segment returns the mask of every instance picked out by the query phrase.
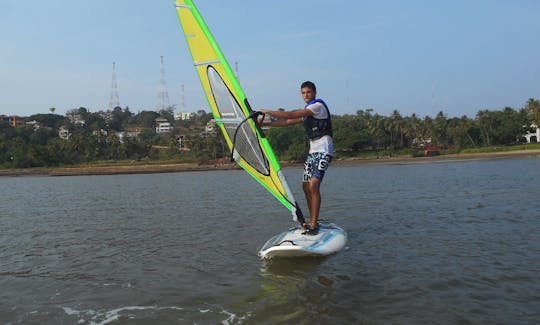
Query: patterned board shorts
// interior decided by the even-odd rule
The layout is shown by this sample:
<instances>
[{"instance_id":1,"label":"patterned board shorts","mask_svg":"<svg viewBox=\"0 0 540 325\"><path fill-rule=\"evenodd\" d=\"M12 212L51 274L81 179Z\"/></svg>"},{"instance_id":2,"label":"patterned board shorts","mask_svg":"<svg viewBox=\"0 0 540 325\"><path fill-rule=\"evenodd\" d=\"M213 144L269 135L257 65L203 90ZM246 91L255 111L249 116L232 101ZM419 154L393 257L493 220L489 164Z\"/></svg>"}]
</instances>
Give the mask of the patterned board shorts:
<instances>
[{"instance_id":1,"label":"patterned board shorts","mask_svg":"<svg viewBox=\"0 0 540 325\"><path fill-rule=\"evenodd\" d=\"M304 166L303 182L310 182L311 178L316 178L322 181L326 171L332 159L332 156L326 153L322 152L318 152L314 153L310 153L307 157Z\"/></svg>"}]
</instances>

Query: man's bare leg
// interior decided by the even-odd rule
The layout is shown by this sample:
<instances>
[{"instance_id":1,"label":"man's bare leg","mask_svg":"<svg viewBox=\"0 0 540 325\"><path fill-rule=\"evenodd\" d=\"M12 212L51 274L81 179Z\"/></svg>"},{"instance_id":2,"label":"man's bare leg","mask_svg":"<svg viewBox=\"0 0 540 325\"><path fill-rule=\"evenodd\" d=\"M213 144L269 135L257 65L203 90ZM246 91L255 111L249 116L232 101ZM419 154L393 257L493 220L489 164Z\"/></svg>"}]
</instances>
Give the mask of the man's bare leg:
<instances>
[{"instance_id":1,"label":"man's bare leg","mask_svg":"<svg viewBox=\"0 0 540 325\"><path fill-rule=\"evenodd\" d=\"M317 178L312 178L309 183L304 181L303 188L307 203L310 214L310 226L312 229L317 228L318 224L318 220L321 201L320 188L321 180Z\"/></svg>"}]
</instances>

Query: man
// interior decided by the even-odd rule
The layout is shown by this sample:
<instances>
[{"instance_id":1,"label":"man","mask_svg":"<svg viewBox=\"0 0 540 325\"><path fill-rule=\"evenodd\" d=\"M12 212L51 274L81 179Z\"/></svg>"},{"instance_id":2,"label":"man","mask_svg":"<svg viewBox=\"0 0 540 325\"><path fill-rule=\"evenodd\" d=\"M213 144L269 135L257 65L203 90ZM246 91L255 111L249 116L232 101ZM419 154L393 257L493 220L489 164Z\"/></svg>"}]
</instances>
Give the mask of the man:
<instances>
[{"instance_id":1,"label":"man","mask_svg":"<svg viewBox=\"0 0 540 325\"><path fill-rule=\"evenodd\" d=\"M316 98L316 85L309 80L301 84L301 93L306 106L302 109L291 111L259 110L265 114L279 119L277 121L269 122L263 122L263 125L267 125L273 127L282 127L302 123L306 131L310 145L309 152L304 165L304 170L302 186L306 199L308 208L310 213L310 220L309 224L302 224L307 229L303 234L316 235L319 230L318 220L321 201L320 189L320 185L331 160L333 155L333 146L331 116L328 108L324 101Z\"/></svg>"}]
</instances>

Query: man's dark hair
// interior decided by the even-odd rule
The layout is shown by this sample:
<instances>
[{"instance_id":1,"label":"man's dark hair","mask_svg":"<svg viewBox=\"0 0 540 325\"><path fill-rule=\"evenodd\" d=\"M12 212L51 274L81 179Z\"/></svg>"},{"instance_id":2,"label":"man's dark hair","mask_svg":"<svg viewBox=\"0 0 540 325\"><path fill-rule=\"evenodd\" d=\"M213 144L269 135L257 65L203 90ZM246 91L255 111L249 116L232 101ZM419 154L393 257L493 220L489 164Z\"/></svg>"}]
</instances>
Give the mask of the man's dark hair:
<instances>
[{"instance_id":1,"label":"man's dark hair","mask_svg":"<svg viewBox=\"0 0 540 325\"><path fill-rule=\"evenodd\" d=\"M316 87L314 83L310 81L306 81L301 84L301 89L306 87L309 88L315 92L316 92Z\"/></svg>"}]
</instances>

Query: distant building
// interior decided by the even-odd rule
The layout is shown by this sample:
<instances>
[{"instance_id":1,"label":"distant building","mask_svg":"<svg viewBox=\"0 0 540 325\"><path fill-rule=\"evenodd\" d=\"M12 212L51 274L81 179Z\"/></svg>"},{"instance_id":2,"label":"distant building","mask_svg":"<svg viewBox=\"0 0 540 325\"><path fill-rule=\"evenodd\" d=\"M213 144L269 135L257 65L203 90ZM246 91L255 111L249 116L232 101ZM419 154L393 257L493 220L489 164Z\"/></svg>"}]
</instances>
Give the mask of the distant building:
<instances>
[{"instance_id":1,"label":"distant building","mask_svg":"<svg viewBox=\"0 0 540 325\"><path fill-rule=\"evenodd\" d=\"M95 130L91 133L95 136L101 136L105 137L109 134L108 133L106 130L102 129L98 130Z\"/></svg>"},{"instance_id":2,"label":"distant building","mask_svg":"<svg viewBox=\"0 0 540 325\"><path fill-rule=\"evenodd\" d=\"M161 117L157 117L155 121L155 127L156 133L168 133L172 132L174 128L173 127L171 123L165 118Z\"/></svg>"},{"instance_id":3,"label":"distant building","mask_svg":"<svg viewBox=\"0 0 540 325\"><path fill-rule=\"evenodd\" d=\"M206 125L205 130L206 134L211 133L215 131L216 123L214 119L211 119Z\"/></svg>"},{"instance_id":4,"label":"distant building","mask_svg":"<svg viewBox=\"0 0 540 325\"><path fill-rule=\"evenodd\" d=\"M180 149L181 150L185 150L183 151L189 150L186 145L187 145L184 135L176 135L176 139L178 146Z\"/></svg>"},{"instance_id":5,"label":"distant building","mask_svg":"<svg viewBox=\"0 0 540 325\"><path fill-rule=\"evenodd\" d=\"M21 126L25 125L25 118L18 116L15 115L11 116L4 115L0 115L0 121L7 122L8 122L9 125L14 128L18 126Z\"/></svg>"},{"instance_id":6,"label":"distant building","mask_svg":"<svg viewBox=\"0 0 540 325\"><path fill-rule=\"evenodd\" d=\"M35 131L39 129L40 127L39 123L37 121L33 120L31 121L29 121L24 124L27 126L31 126L34 130Z\"/></svg>"},{"instance_id":7,"label":"distant building","mask_svg":"<svg viewBox=\"0 0 540 325\"><path fill-rule=\"evenodd\" d=\"M129 138L136 139L139 135L141 133L139 129L137 128L133 128L135 129L127 129L124 131L116 132L119 142L123 144L127 138Z\"/></svg>"},{"instance_id":8,"label":"distant building","mask_svg":"<svg viewBox=\"0 0 540 325\"><path fill-rule=\"evenodd\" d=\"M180 112L175 116L175 120L190 120L197 115L195 114L197 113L187 112Z\"/></svg>"},{"instance_id":9,"label":"distant building","mask_svg":"<svg viewBox=\"0 0 540 325\"><path fill-rule=\"evenodd\" d=\"M22 124L23 123L24 123L21 117L17 116L14 115L9 118L9 123L12 127L16 128L17 126Z\"/></svg>"},{"instance_id":10,"label":"distant building","mask_svg":"<svg viewBox=\"0 0 540 325\"><path fill-rule=\"evenodd\" d=\"M540 142L540 129L536 124L532 124L531 127L536 129L536 132L529 132L526 134L524 136L527 142L527 143Z\"/></svg>"},{"instance_id":11,"label":"distant building","mask_svg":"<svg viewBox=\"0 0 540 325\"><path fill-rule=\"evenodd\" d=\"M431 145L432 141L432 138L426 138L428 139L420 138L414 138L412 141L413 145L417 147L425 147Z\"/></svg>"},{"instance_id":12,"label":"distant building","mask_svg":"<svg viewBox=\"0 0 540 325\"><path fill-rule=\"evenodd\" d=\"M61 139L68 140L71 134L68 129L63 126L59 128L58 134Z\"/></svg>"},{"instance_id":13,"label":"distant building","mask_svg":"<svg viewBox=\"0 0 540 325\"><path fill-rule=\"evenodd\" d=\"M112 112L110 111L100 111L99 113L98 111L99 116L103 118L106 121L111 121L112 119Z\"/></svg>"},{"instance_id":14,"label":"distant building","mask_svg":"<svg viewBox=\"0 0 540 325\"><path fill-rule=\"evenodd\" d=\"M85 125L85 121L80 114L72 113L70 113L66 115L69 118L70 122L77 126L83 126Z\"/></svg>"}]
</instances>

